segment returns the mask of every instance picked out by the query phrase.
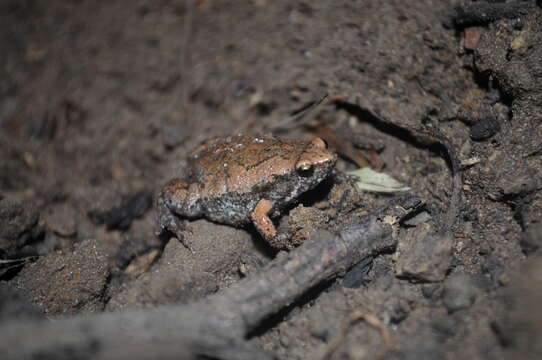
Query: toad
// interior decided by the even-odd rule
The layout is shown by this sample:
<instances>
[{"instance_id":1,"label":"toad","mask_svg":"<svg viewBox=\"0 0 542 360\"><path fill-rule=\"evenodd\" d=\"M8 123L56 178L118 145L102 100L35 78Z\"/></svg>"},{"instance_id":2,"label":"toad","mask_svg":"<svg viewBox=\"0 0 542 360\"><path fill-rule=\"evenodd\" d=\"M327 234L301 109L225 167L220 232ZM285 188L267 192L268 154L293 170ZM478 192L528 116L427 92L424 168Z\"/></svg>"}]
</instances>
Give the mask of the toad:
<instances>
[{"instance_id":1,"label":"toad","mask_svg":"<svg viewBox=\"0 0 542 360\"><path fill-rule=\"evenodd\" d=\"M323 181L331 172L337 159L336 155L328 149L325 142L318 137L310 141L298 139L281 139L269 137L238 136L214 138L202 144L191 152L188 163L189 172L185 178L174 178L164 185L157 201L158 217L158 236L171 231L190 250L191 246L183 235L187 220L204 217L215 222L237 226L252 223L267 243L276 249L289 248L287 235L278 233L271 219L280 215L283 210L297 199L299 195L313 188Z\"/></svg>"}]
</instances>

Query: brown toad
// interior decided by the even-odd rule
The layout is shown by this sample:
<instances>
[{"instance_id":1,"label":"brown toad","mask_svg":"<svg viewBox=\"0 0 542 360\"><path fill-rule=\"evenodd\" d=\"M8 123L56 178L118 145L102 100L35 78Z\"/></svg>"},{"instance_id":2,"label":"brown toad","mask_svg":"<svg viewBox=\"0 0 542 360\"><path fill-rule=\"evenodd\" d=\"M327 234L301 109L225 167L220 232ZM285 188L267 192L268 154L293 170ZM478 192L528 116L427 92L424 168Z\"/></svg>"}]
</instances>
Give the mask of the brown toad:
<instances>
[{"instance_id":1,"label":"brown toad","mask_svg":"<svg viewBox=\"0 0 542 360\"><path fill-rule=\"evenodd\" d=\"M329 175L336 161L336 155L327 149L324 140L317 138L311 141L296 139L280 139L269 137L254 137L239 135L228 137L211 139L191 152L189 159L189 173L186 179L174 178L163 187L157 203L158 209L159 235L168 231L176 235L186 247L191 248L184 238L185 220L202 217L220 223L235 225L241 225L252 222L258 231L269 244L276 248L289 247L285 234L278 234L270 217L277 217L285 207L295 201L299 195L315 187Z\"/></svg>"}]
</instances>

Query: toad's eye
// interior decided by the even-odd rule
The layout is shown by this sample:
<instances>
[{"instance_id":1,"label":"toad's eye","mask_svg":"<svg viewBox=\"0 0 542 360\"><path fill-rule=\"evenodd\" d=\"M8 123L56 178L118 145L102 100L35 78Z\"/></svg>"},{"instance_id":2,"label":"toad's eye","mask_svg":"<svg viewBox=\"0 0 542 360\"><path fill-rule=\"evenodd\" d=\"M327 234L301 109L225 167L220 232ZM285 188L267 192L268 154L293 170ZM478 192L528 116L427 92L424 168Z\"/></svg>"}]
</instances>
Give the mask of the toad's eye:
<instances>
[{"instance_id":1,"label":"toad's eye","mask_svg":"<svg viewBox=\"0 0 542 360\"><path fill-rule=\"evenodd\" d=\"M311 176L313 172L313 165L309 163L304 163L297 166L297 170L300 175L306 177Z\"/></svg>"}]
</instances>

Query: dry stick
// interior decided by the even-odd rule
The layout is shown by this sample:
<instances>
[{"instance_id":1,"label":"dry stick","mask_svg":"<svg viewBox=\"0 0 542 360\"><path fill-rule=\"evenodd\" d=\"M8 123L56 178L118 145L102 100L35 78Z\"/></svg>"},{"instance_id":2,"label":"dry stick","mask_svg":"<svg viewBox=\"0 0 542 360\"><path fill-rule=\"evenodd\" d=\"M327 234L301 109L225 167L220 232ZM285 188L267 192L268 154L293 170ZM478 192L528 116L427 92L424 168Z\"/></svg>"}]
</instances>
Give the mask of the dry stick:
<instances>
[{"instance_id":1,"label":"dry stick","mask_svg":"<svg viewBox=\"0 0 542 360\"><path fill-rule=\"evenodd\" d=\"M450 139L443 134L439 129L432 129L432 131L426 130L425 134L427 134L434 139L435 139L445 148L450 164L450 169L452 181L452 193L447 211L445 220L441 222L441 226L445 232L451 234L454 226L459 216L461 199L462 184L462 177L460 171L460 161L456 150Z\"/></svg>"},{"instance_id":2,"label":"dry stick","mask_svg":"<svg viewBox=\"0 0 542 360\"><path fill-rule=\"evenodd\" d=\"M395 198L386 206L364 217L338 234L321 231L312 236L300 247L288 253L281 254L261 271L203 301L190 305L164 306L153 309L142 309L73 317L54 321L3 324L0 330L0 354L3 359L25 359L45 357L60 359L80 358L105 359L127 358L136 359L193 359L203 356L232 359L273 359L270 355L243 339L267 318L295 301L304 293L321 282L344 272L354 264L396 245L393 229L399 220L413 211L420 203L419 198L413 197Z\"/></svg>"}]
</instances>

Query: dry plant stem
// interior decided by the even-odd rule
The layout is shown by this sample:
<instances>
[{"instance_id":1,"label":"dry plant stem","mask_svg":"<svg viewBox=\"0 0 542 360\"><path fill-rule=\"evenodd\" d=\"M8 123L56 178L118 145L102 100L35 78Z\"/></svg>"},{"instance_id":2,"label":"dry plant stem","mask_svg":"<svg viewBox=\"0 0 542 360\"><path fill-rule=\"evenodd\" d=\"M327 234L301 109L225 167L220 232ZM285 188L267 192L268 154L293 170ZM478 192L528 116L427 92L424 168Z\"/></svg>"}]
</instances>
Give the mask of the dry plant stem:
<instances>
[{"instance_id":1,"label":"dry plant stem","mask_svg":"<svg viewBox=\"0 0 542 360\"><path fill-rule=\"evenodd\" d=\"M393 235L393 224L416 208L421 201L415 197L393 199L387 206L368 215L338 234L322 231L311 237L300 247L286 254L281 254L268 266L261 271L203 301L191 305L165 306L153 309L128 310L123 312L71 317L54 321L3 324L0 330L0 353L3 359L27 359L41 357L60 359L76 358L84 356L94 359L130 358L135 359L194 359L203 355L215 358L240 359L272 359L270 355L248 342L244 341L244 337L265 319L290 304L312 287L345 271L354 264L385 249L395 246L396 240Z\"/></svg>"},{"instance_id":2,"label":"dry plant stem","mask_svg":"<svg viewBox=\"0 0 542 360\"><path fill-rule=\"evenodd\" d=\"M266 128L264 128L261 126L252 130L251 133L273 133L290 130L300 127L306 124L308 120L304 120L305 117L314 110L320 105L328 98L328 94L326 92L317 100L308 104L307 106L293 114L285 117L282 119ZM244 123L241 127L237 129L236 133L242 133L246 132L248 128L250 123Z\"/></svg>"},{"instance_id":3,"label":"dry plant stem","mask_svg":"<svg viewBox=\"0 0 542 360\"><path fill-rule=\"evenodd\" d=\"M302 122L300 123L301 120L320 105L328 98L328 94L326 93L317 100L311 103L303 109L292 115L291 115L272 125L268 130L272 132L279 131L284 131L293 129L303 124Z\"/></svg>"},{"instance_id":4,"label":"dry plant stem","mask_svg":"<svg viewBox=\"0 0 542 360\"><path fill-rule=\"evenodd\" d=\"M449 160L452 180L452 192L444 223L442 221L442 227L444 227L444 231L451 233L456 222L459 216L461 201L461 194L463 182L459 167L460 167L459 157L455 148L449 138L448 138L438 130L434 130L431 134L434 138L438 140L445 149Z\"/></svg>"}]
</instances>

